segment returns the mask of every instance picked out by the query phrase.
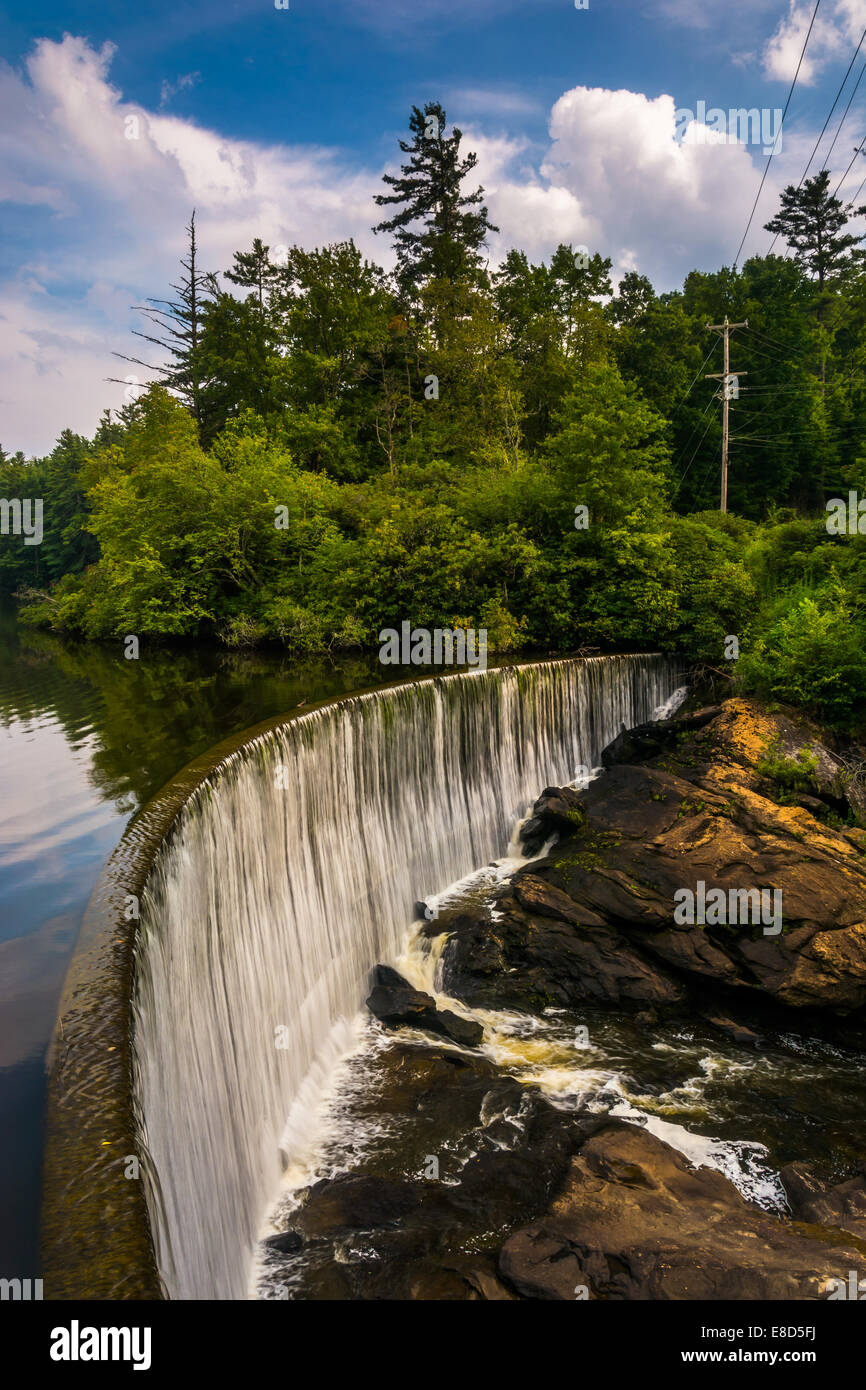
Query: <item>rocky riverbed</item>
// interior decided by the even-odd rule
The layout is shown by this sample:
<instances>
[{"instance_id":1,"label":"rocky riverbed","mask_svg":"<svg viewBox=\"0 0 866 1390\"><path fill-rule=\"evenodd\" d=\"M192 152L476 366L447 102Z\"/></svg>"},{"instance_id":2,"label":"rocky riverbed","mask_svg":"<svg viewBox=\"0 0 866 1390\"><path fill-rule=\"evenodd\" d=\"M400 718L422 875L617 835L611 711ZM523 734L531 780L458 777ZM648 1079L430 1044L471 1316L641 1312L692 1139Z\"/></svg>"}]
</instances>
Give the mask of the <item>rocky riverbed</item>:
<instances>
[{"instance_id":1,"label":"rocky riverbed","mask_svg":"<svg viewBox=\"0 0 866 1390\"><path fill-rule=\"evenodd\" d=\"M830 1297L866 1266L866 838L862 785L814 727L790 713L735 700L621 734L603 755L604 771L585 787L546 788L521 832L528 862L484 871L414 929L405 957L374 971L364 1034L343 1064L326 1101L322 1142L306 1179L289 1185L262 1253L259 1287L264 1296L355 1299L802 1299Z\"/></svg>"}]
</instances>

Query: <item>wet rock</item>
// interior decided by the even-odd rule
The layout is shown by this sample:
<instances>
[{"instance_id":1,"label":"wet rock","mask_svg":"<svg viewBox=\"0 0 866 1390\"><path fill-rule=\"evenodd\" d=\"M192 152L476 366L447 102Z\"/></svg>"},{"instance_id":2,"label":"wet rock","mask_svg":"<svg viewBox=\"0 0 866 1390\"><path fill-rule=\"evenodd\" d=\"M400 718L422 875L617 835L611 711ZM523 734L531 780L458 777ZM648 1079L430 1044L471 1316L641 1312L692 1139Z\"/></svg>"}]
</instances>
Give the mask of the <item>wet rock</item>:
<instances>
[{"instance_id":1,"label":"wet rock","mask_svg":"<svg viewBox=\"0 0 866 1390\"><path fill-rule=\"evenodd\" d=\"M546 842L554 835L565 840L585 825L585 815L579 794L571 787L547 787L535 802L531 816L521 828L520 837L524 853L531 858L540 854Z\"/></svg>"},{"instance_id":2,"label":"wet rock","mask_svg":"<svg viewBox=\"0 0 866 1390\"><path fill-rule=\"evenodd\" d=\"M424 1191L420 1185L380 1176L348 1173L319 1181L307 1190L302 1205L292 1218L292 1233L306 1240L320 1239L348 1232L396 1225L418 1208Z\"/></svg>"},{"instance_id":3,"label":"wet rock","mask_svg":"<svg viewBox=\"0 0 866 1390\"><path fill-rule=\"evenodd\" d=\"M303 1249L304 1239L298 1231L290 1230L266 1238L262 1243L267 1249L284 1254L293 1254Z\"/></svg>"},{"instance_id":4,"label":"wet rock","mask_svg":"<svg viewBox=\"0 0 866 1390\"><path fill-rule=\"evenodd\" d=\"M461 1017L449 1010L438 1010L431 996L414 988L393 968L378 964L373 971L373 989L366 1002L371 1013L388 1028L407 1026L417 1028L443 1036L462 1046L476 1047L483 1037L482 1024Z\"/></svg>"},{"instance_id":5,"label":"wet rock","mask_svg":"<svg viewBox=\"0 0 866 1390\"><path fill-rule=\"evenodd\" d=\"M545 1215L508 1237L499 1259L500 1275L525 1298L573 1301L583 1287L591 1299L621 1300L642 1299L691 1300L815 1299L825 1297L836 1279L862 1264L866 1246L852 1237L840 1242L839 1233L779 1220L743 1199L726 1177L708 1168L693 1169L681 1155L641 1127L609 1122L590 1138L571 1162L567 1179Z\"/></svg>"},{"instance_id":6,"label":"wet rock","mask_svg":"<svg viewBox=\"0 0 866 1390\"><path fill-rule=\"evenodd\" d=\"M579 908L584 922L600 925L577 925L528 912L515 898L500 900L496 918L475 919L470 927L449 937L442 953L443 989L473 1007L510 1008L532 1011L553 1005L567 1006L590 1002L630 1004L668 1004L684 998L684 988L665 967L641 951L621 933L604 924L592 909Z\"/></svg>"},{"instance_id":7,"label":"wet rock","mask_svg":"<svg viewBox=\"0 0 866 1390\"><path fill-rule=\"evenodd\" d=\"M826 825L801 806L780 805L770 797L755 766L773 740L778 722L748 701L730 700L687 721L667 721L680 726L672 750L650 765L615 763L580 796L587 823L545 858L513 877L507 923L497 926L506 972L524 969L525 933L545 916L569 923L593 950L586 966L598 969L596 998L663 1001L667 987L678 984L713 985L768 999L788 1007L848 1015L866 1010L866 869L861 832ZM681 889L696 892L698 883L720 890L735 907L734 920L715 924L674 920ZM626 989L605 965L607 946L624 939L632 968L639 959L654 983ZM781 894L781 921L765 922L730 894L766 889ZM543 986L549 996L574 998L574 949L561 940L561 991ZM542 927L538 941L553 945ZM584 998L593 995L585 983L579 988ZM482 952L478 931L473 955ZM524 915L523 940L517 922Z\"/></svg>"},{"instance_id":8,"label":"wet rock","mask_svg":"<svg viewBox=\"0 0 866 1390\"><path fill-rule=\"evenodd\" d=\"M486 908L467 907L462 904L458 906L453 905L440 911L434 919L417 928L419 935L427 939L432 939L446 933L463 930L469 927L474 921L486 918L487 912Z\"/></svg>"},{"instance_id":9,"label":"wet rock","mask_svg":"<svg viewBox=\"0 0 866 1390\"><path fill-rule=\"evenodd\" d=\"M513 878L513 888L518 901L527 911L579 925L581 924L580 913L575 903L566 893L536 876L522 874Z\"/></svg>"},{"instance_id":10,"label":"wet rock","mask_svg":"<svg viewBox=\"0 0 866 1390\"><path fill-rule=\"evenodd\" d=\"M658 1005L684 998L689 986L717 987L792 1007L848 1015L866 1010L866 869L859 834L822 825L803 808L778 805L752 787L744 748L762 749L769 734L760 724L757 736L736 707L721 722L707 724L694 735L695 745L679 743L669 766L615 765L581 795L587 823L545 858L518 872L499 894L496 920L482 913L455 924L442 956L446 990L474 1006L533 1008L591 1000ZM674 920L682 889L696 892L698 883L722 891L737 920L709 924ZM754 889L781 893L781 919L768 923L730 895Z\"/></svg>"},{"instance_id":11,"label":"wet rock","mask_svg":"<svg viewBox=\"0 0 866 1390\"><path fill-rule=\"evenodd\" d=\"M761 988L783 1003L795 1008L824 1008L843 1015L862 1009L866 1003L866 924L859 923L840 930L806 931L779 938L742 942L741 952ZM812 910L821 907L819 899Z\"/></svg>"},{"instance_id":12,"label":"wet rock","mask_svg":"<svg viewBox=\"0 0 866 1390\"><path fill-rule=\"evenodd\" d=\"M760 1035L744 1025L723 1016L708 1016L706 1021L714 1028L736 1042L741 1043L753 1043L757 1045L762 1041Z\"/></svg>"},{"instance_id":13,"label":"wet rock","mask_svg":"<svg viewBox=\"0 0 866 1390\"><path fill-rule=\"evenodd\" d=\"M805 1163L793 1163L782 1169L780 1175L793 1214L797 1220L843 1230L866 1241L866 1167L853 1177L834 1186L818 1177L812 1167Z\"/></svg>"},{"instance_id":14,"label":"wet rock","mask_svg":"<svg viewBox=\"0 0 866 1390\"><path fill-rule=\"evenodd\" d=\"M624 728L603 751L601 757L603 767L610 768L619 764L639 763L657 756L663 752L674 747L683 735L701 729L722 713L721 706L712 706L679 718L648 722L628 730Z\"/></svg>"},{"instance_id":15,"label":"wet rock","mask_svg":"<svg viewBox=\"0 0 866 1390\"><path fill-rule=\"evenodd\" d=\"M655 1009L641 1010L635 1017L635 1023L645 1028L651 1028L656 1026L659 1021L659 1014Z\"/></svg>"},{"instance_id":16,"label":"wet rock","mask_svg":"<svg viewBox=\"0 0 866 1390\"><path fill-rule=\"evenodd\" d=\"M375 1054L368 1086L347 1096L349 1130L357 1123L368 1137L352 1159L352 1171L313 1184L285 1218L289 1231L272 1241L270 1265L279 1279L279 1253L291 1254L291 1297L309 1299L515 1300L517 1293L497 1272L497 1253L508 1233L543 1210L566 1175L570 1158L594 1125L551 1105L537 1090L501 1073L486 1058L456 1058L446 1050L398 1043ZM439 1155L442 1169L429 1170L430 1155Z\"/></svg>"},{"instance_id":17,"label":"wet rock","mask_svg":"<svg viewBox=\"0 0 866 1390\"><path fill-rule=\"evenodd\" d=\"M518 1296L497 1276L494 1259L484 1263L476 1256L470 1257L455 1255L442 1260L430 1257L422 1258L407 1264L389 1276L386 1296L390 1299L421 1301L514 1301Z\"/></svg>"}]
</instances>

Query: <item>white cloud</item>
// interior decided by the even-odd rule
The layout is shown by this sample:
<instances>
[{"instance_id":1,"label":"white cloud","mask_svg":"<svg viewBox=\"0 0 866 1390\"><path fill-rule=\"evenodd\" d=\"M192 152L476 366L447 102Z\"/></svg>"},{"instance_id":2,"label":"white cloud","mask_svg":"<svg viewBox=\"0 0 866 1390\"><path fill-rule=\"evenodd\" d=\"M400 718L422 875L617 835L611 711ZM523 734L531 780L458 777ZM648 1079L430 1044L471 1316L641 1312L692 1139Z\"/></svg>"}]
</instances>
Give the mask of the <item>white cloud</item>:
<instances>
[{"instance_id":1,"label":"white cloud","mask_svg":"<svg viewBox=\"0 0 866 1390\"><path fill-rule=\"evenodd\" d=\"M32 216L38 255L25 253L16 278L0 287L0 441L6 449L46 452L63 426L90 434L105 406L120 407L124 388L105 379L132 371L111 354L116 351L138 355L129 330L142 326L128 308L148 295L162 295L176 275L191 209L196 207L203 266L222 271L257 234L272 244L319 244L353 235L365 254L382 261L388 243L370 230L379 213L372 200L381 172L351 167L333 150L263 145L231 139L170 115L151 112L125 100L108 79L113 45L95 51L84 39L67 36L61 42L39 41L22 74L0 66L0 192L7 200L46 209Z\"/></svg>"},{"instance_id":2,"label":"white cloud","mask_svg":"<svg viewBox=\"0 0 866 1390\"><path fill-rule=\"evenodd\" d=\"M551 146L536 168L525 168L529 149L526 141L490 140L476 129L466 133L479 155L479 173L492 220L502 229L491 245L497 259L512 245L522 246L535 260L547 255L561 241L586 245L613 259L615 276L637 267L660 288L672 288L693 268L714 268L733 261L760 181L761 168L744 145L727 142L713 130L692 124L681 144L676 141L674 98L666 95L651 99L640 93L578 87L564 94L553 108L550 121ZM761 228L776 209L780 187L801 171L807 138L786 137L784 154L775 158L744 253L766 249L771 238Z\"/></svg>"},{"instance_id":3,"label":"white cloud","mask_svg":"<svg viewBox=\"0 0 866 1390\"><path fill-rule=\"evenodd\" d=\"M840 0L830 3L826 3L818 12L799 71L798 84L811 86L829 62L850 57L866 26L866 0ZM777 80L791 82L794 78L815 8L814 0L789 0L788 14L781 21L764 49L763 64L766 75Z\"/></svg>"},{"instance_id":4,"label":"white cloud","mask_svg":"<svg viewBox=\"0 0 866 1390\"><path fill-rule=\"evenodd\" d=\"M0 288L0 442L8 449L45 452L64 426L90 434L105 406L120 407L125 387L105 381L136 370L112 357L112 350L138 355L130 332L141 320L127 308L149 295L163 295L176 276L190 210L196 206L202 266L221 271L257 234L272 245L297 242L311 247L352 235L367 256L387 264L389 243L369 230L382 214L372 201L382 174L330 149L268 145L230 138L181 118L128 103L109 80L112 46L96 51L81 38L39 42L23 75L0 67L0 149L6 195L30 206L33 234L16 276ZM540 148L521 136L493 135L482 105L475 128L465 126L468 149L475 149L492 221L501 229L490 245L494 261L517 245L538 261L564 240L612 256L618 272L637 266L661 288L674 287L688 270L729 263L738 245L761 175L744 146L675 141L674 98L577 86L557 100L550 117L550 141ZM775 159L748 249L765 249L770 238L759 229L776 208L779 185L800 176L806 142L786 135L784 155ZM138 118L137 139L127 139L130 117Z\"/></svg>"}]
</instances>

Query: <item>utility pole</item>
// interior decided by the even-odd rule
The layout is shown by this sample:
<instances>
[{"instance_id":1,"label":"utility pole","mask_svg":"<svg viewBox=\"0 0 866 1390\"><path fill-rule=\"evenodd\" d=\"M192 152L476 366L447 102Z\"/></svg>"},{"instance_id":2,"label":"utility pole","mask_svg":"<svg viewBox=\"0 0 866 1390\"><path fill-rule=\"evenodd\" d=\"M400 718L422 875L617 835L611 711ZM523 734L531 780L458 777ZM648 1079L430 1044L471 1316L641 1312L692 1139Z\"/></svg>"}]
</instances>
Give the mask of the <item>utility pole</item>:
<instances>
[{"instance_id":1,"label":"utility pole","mask_svg":"<svg viewBox=\"0 0 866 1390\"><path fill-rule=\"evenodd\" d=\"M723 430L721 480L721 512L726 514L727 506L728 457L729 451L729 400L738 398L738 377L749 373L743 372L733 376L730 371L730 333L738 328L748 327L748 321L730 324L727 314L723 325L706 325L707 330L723 334L724 348L724 374L705 374L708 379L722 380Z\"/></svg>"}]
</instances>

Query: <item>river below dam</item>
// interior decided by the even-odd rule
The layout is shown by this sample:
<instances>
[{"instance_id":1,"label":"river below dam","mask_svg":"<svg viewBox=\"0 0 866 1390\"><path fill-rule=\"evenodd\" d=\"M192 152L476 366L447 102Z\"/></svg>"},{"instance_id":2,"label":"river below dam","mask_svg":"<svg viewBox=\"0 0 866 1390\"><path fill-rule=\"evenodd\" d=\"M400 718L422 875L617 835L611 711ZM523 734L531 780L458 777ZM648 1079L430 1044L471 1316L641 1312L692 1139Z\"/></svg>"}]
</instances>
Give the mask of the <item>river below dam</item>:
<instances>
[{"instance_id":1,"label":"river below dam","mask_svg":"<svg viewBox=\"0 0 866 1390\"><path fill-rule=\"evenodd\" d=\"M172 1298L348 1298L337 1267L366 1253L318 1246L297 1255L260 1243L289 1227L305 1188L336 1175L385 1171L398 1180L422 1180L433 1157L445 1183L488 1139L447 1105L425 1129L398 1107L383 1078L399 1049L430 1046L421 1033L388 1034L362 1009L368 971L378 960L396 966L414 986L484 1026L480 1065L568 1110L604 1114L643 1125L695 1163L717 1169L769 1213L786 1210L778 1170L793 1160L812 1160L829 1176L847 1173L862 1151L866 1072L862 1053L791 1028L754 1045L725 1038L693 1017L659 1023L610 1009L470 1010L443 993L439 941L412 917L416 898L445 914L487 901L521 860L517 826L544 785L582 777L623 723L638 722L670 708L681 679L677 663L651 656L528 664L380 691L374 688L417 673L358 662L300 664L276 652L230 653L217 649L144 651L136 663L108 647L76 646L20 629L8 614L0 620L0 1122L13 1139L0 1154L0 1273L40 1278L39 1231L46 1055L65 974L89 897L131 817L195 757L267 718L291 717L228 756L194 793L154 858L143 900L135 997L135 1093L150 1162L149 1205L162 1285ZM465 1249L490 1237L469 1218L454 1238ZM521 1120L496 1113L489 1134Z\"/></svg>"}]
</instances>

